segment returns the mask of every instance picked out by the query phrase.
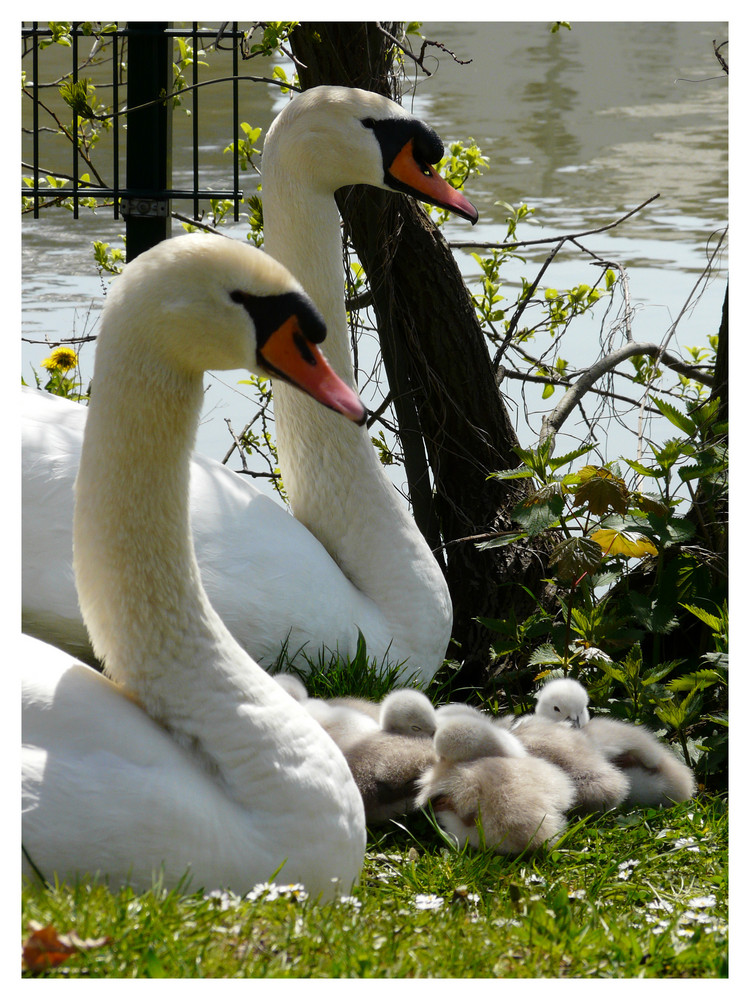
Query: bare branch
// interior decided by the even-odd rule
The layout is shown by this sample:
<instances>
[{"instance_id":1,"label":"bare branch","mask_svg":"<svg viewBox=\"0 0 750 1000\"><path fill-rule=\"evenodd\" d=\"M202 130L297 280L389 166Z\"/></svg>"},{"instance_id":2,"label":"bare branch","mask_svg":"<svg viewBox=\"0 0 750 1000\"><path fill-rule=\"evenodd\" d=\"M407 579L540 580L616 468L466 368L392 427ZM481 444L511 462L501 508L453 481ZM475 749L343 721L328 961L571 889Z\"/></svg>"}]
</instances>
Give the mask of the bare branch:
<instances>
[{"instance_id":1,"label":"bare branch","mask_svg":"<svg viewBox=\"0 0 750 1000\"><path fill-rule=\"evenodd\" d=\"M598 228L580 232L530 240L519 241L493 242L450 241L449 246L455 249L504 249L546 244L546 243L572 241L586 236L599 234L612 229L636 214L661 196L657 193L649 198L638 206L613 222Z\"/></svg>"},{"instance_id":2,"label":"bare branch","mask_svg":"<svg viewBox=\"0 0 750 1000\"><path fill-rule=\"evenodd\" d=\"M666 366L708 386L714 385L712 376L702 372L673 355L664 352L662 345L630 342L595 362L565 394L560 402L549 415L543 418L540 444L548 440L553 442L556 433L569 415L597 380L628 358L637 355L647 355L655 357Z\"/></svg>"}]
</instances>

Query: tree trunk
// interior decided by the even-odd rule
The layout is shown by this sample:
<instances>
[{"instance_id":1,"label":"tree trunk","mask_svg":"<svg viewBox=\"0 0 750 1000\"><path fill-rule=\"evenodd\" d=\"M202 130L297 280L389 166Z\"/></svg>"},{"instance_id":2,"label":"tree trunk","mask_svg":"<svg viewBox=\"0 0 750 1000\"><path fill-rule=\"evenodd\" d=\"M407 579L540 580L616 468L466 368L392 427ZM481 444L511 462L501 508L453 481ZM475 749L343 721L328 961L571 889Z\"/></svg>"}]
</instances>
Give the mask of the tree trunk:
<instances>
[{"instance_id":1,"label":"tree trunk","mask_svg":"<svg viewBox=\"0 0 750 1000\"><path fill-rule=\"evenodd\" d=\"M410 198L364 186L340 191L337 197L348 235L369 279L385 368L394 401L415 519L444 566L454 605L454 643L448 654L462 664L458 683L476 685L483 683L490 657L490 633L474 620L478 616L501 618L511 606L526 614L528 598L521 588L506 584L519 581L538 593L546 562L524 545L481 552L466 537L510 528L509 512L525 492L524 481L487 480L489 473L519 464L512 450L517 438L495 380L486 342L450 247L422 209ZM294 30L291 41L303 90L323 83L361 87L395 98L391 44L374 23L303 23ZM385 26L394 35L395 24Z\"/></svg>"}]
</instances>

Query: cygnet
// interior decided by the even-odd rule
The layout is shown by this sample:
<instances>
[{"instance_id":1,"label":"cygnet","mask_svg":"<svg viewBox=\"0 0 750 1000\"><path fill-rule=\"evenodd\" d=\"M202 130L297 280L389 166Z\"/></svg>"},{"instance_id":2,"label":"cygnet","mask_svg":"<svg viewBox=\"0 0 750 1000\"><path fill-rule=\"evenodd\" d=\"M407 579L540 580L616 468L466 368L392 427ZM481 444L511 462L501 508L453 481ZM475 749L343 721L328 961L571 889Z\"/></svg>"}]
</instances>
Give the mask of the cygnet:
<instances>
[{"instance_id":1,"label":"cygnet","mask_svg":"<svg viewBox=\"0 0 750 1000\"><path fill-rule=\"evenodd\" d=\"M379 719L382 730L388 733L411 737L425 737L432 738L436 727L436 712L427 696L417 690L404 688L391 691L381 702Z\"/></svg>"},{"instance_id":2,"label":"cygnet","mask_svg":"<svg viewBox=\"0 0 750 1000\"><path fill-rule=\"evenodd\" d=\"M379 703L374 701L352 696L341 696L327 699L327 703L334 707L342 707L359 711L371 717L376 721L380 721L380 712L381 708Z\"/></svg>"},{"instance_id":3,"label":"cygnet","mask_svg":"<svg viewBox=\"0 0 750 1000\"><path fill-rule=\"evenodd\" d=\"M273 674L273 679L295 700L301 703L307 701L308 697L308 692L306 686L299 677L293 674L284 673Z\"/></svg>"},{"instance_id":4,"label":"cygnet","mask_svg":"<svg viewBox=\"0 0 750 1000\"><path fill-rule=\"evenodd\" d=\"M676 756L672 749L661 741L646 727L606 716L595 716L585 727L584 732L598 750L627 776L630 786L626 804L630 805L667 806L690 799L696 793L696 781L692 770Z\"/></svg>"},{"instance_id":5,"label":"cygnet","mask_svg":"<svg viewBox=\"0 0 750 1000\"><path fill-rule=\"evenodd\" d=\"M630 787L623 801L625 805L668 805L688 799L695 793L696 783L692 770L675 755L673 751L645 727L607 716L588 717L588 693L578 681L568 678L549 681L537 695L536 715L556 722L566 721L579 726L594 748L627 778Z\"/></svg>"},{"instance_id":6,"label":"cygnet","mask_svg":"<svg viewBox=\"0 0 750 1000\"><path fill-rule=\"evenodd\" d=\"M364 803L366 822L370 824L382 823L397 816L417 811L416 797L418 780L436 760L432 740L426 737L401 735L379 730L346 743L342 749Z\"/></svg>"},{"instance_id":7,"label":"cygnet","mask_svg":"<svg viewBox=\"0 0 750 1000\"><path fill-rule=\"evenodd\" d=\"M332 705L324 699L309 698L301 704L310 713L342 750L351 743L357 740L366 734L380 731L378 722L358 710L339 705Z\"/></svg>"},{"instance_id":8,"label":"cygnet","mask_svg":"<svg viewBox=\"0 0 750 1000\"><path fill-rule=\"evenodd\" d=\"M451 702L436 708L436 715L438 722L442 721L450 717L463 716L467 716L484 721L488 720L489 716L481 710L473 706L464 703L456 702Z\"/></svg>"},{"instance_id":9,"label":"cygnet","mask_svg":"<svg viewBox=\"0 0 750 1000\"><path fill-rule=\"evenodd\" d=\"M412 689L398 689L389 693L380 704L379 718L380 726L377 731L369 731L340 744L363 799L367 823L383 823L393 817L415 811L416 781L435 758L431 738L435 730L435 712L428 698L422 693Z\"/></svg>"},{"instance_id":10,"label":"cygnet","mask_svg":"<svg viewBox=\"0 0 750 1000\"><path fill-rule=\"evenodd\" d=\"M547 760L565 771L572 781L576 792L575 807L587 812L604 811L615 807L624 801L629 791L629 781L625 774L604 757L581 730L571 728L569 724L558 725L542 717L535 715L513 720L506 717L497 721L498 728L512 724L512 733L521 743L529 754Z\"/></svg>"},{"instance_id":11,"label":"cygnet","mask_svg":"<svg viewBox=\"0 0 750 1000\"><path fill-rule=\"evenodd\" d=\"M556 678L547 682L535 696L537 702L535 710L535 714L552 722L566 722L575 728L580 728L589 722L588 702L589 698L586 689L578 682L570 678Z\"/></svg>"},{"instance_id":12,"label":"cygnet","mask_svg":"<svg viewBox=\"0 0 750 1000\"><path fill-rule=\"evenodd\" d=\"M529 756L513 734L485 720L461 714L440 721L433 741L438 761L420 778L417 804L423 807L431 804L440 825L461 844L468 842L476 848L485 845L502 854L517 854L538 848L545 842L557 837L565 827L565 813L575 802L575 788L566 773L544 759Z\"/></svg>"}]
</instances>

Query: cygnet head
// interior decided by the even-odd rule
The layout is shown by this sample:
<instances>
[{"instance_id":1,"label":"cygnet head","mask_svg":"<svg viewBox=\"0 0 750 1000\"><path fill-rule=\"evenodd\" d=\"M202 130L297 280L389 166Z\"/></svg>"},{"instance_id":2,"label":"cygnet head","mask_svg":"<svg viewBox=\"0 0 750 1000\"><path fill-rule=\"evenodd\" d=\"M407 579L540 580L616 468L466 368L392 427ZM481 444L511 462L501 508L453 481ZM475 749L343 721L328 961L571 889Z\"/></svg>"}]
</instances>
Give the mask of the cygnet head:
<instances>
[{"instance_id":1,"label":"cygnet head","mask_svg":"<svg viewBox=\"0 0 750 1000\"><path fill-rule=\"evenodd\" d=\"M579 728L586 725L590 718L587 706L589 699L585 688L578 682L570 678L557 678L548 682L536 695L537 703L535 711L536 715L554 722L569 722L573 727Z\"/></svg>"},{"instance_id":2,"label":"cygnet head","mask_svg":"<svg viewBox=\"0 0 750 1000\"><path fill-rule=\"evenodd\" d=\"M429 699L421 692L411 689L399 689L391 692L381 701L380 724L382 729L390 733L414 737L432 737L436 727L435 711Z\"/></svg>"},{"instance_id":3,"label":"cygnet head","mask_svg":"<svg viewBox=\"0 0 750 1000\"><path fill-rule=\"evenodd\" d=\"M281 673L273 675L275 681L295 700L299 702L305 702L308 698L308 692L303 682L295 675L287 673Z\"/></svg>"},{"instance_id":4,"label":"cygnet head","mask_svg":"<svg viewBox=\"0 0 750 1000\"><path fill-rule=\"evenodd\" d=\"M435 751L440 758L456 763L472 761L485 757L522 757L527 756L525 749L516 737L485 720L464 713L445 717L439 721L434 740Z\"/></svg>"},{"instance_id":5,"label":"cygnet head","mask_svg":"<svg viewBox=\"0 0 750 1000\"><path fill-rule=\"evenodd\" d=\"M485 713L473 706L463 703L458 702L454 703L452 702L435 708L438 724L445 720L459 716L467 717L483 721L487 721L488 717Z\"/></svg>"}]
</instances>

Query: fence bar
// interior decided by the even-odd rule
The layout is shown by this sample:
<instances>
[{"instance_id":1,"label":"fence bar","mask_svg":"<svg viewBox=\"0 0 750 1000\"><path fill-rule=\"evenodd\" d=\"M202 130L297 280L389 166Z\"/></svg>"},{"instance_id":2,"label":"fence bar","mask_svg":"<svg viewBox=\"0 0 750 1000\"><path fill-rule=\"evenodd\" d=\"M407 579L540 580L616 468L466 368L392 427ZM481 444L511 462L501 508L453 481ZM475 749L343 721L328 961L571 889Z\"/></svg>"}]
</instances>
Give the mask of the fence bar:
<instances>
[{"instance_id":1,"label":"fence bar","mask_svg":"<svg viewBox=\"0 0 750 1000\"><path fill-rule=\"evenodd\" d=\"M171 149L172 143L171 102L159 100L160 95L171 92L172 42L166 33L168 22L128 22L128 71L127 82L128 128L126 186L132 197L121 200L121 210L126 220L126 259L131 260L152 246L169 237L171 228L169 200L156 192L166 192L171 186Z\"/></svg>"},{"instance_id":2,"label":"fence bar","mask_svg":"<svg viewBox=\"0 0 750 1000\"><path fill-rule=\"evenodd\" d=\"M39 22L33 22L33 40L32 61L33 83L32 91L33 97L33 136L32 140L33 152L34 198L33 216L35 220L39 218L39 118L38 112L39 104L39 62L38 55L39 49L37 31Z\"/></svg>"},{"instance_id":3,"label":"fence bar","mask_svg":"<svg viewBox=\"0 0 750 1000\"><path fill-rule=\"evenodd\" d=\"M79 118L77 112L73 109L72 127L73 147L73 165L72 172L73 194L73 218L78 220L79 214L78 169L79 149L79 138L78 134L79 124ZM72 25L72 77L74 86L78 81L78 38L77 25L74 21Z\"/></svg>"},{"instance_id":4,"label":"fence bar","mask_svg":"<svg viewBox=\"0 0 750 1000\"><path fill-rule=\"evenodd\" d=\"M238 22L233 22L232 51L233 55L232 70L232 100L233 114L232 118L233 136L233 185L235 192L239 192L239 57L240 39L238 35ZM238 223L240 215L239 210L240 198L236 197L234 201L234 221Z\"/></svg>"},{"instance_id":5,"label":"fence bar","mask_svg":"<svg viewBox=\"0 0 750 1000\"><path fill-rule=\"evenodd\" d=\"M112 105L116 115L112 131L111 187L81 180L82 155L79 131L83 120L72 108L72 175L66 184L53 190L42 185L39 101L40 93L40 40L53 37L53 30L36 21L21 27L22 38L31 40L32 82L32 187L22 183L22 195L32 200L33 218L39 218L42 202L49 197L71 199L74 218L78 218L82 197L113 198L113 218L125 218L129 259L170 234L170 202L174 200L191 201L194 218L199 218L201 200L232 200L235 221L239 221L241 196L239 161L239 63L243 35L238 22L231 22L231 30L201 29L200 22L191 22L188 31L165 22L132 22L117 26L112 34ZM200 187L200 149L198 49L203 38L232 39L232 138L234 147L232 190L209 189ZM172 92L172 39L187 35L193 39L192 189L172 188L172 103L160 101L160 94ZM124 102L127 118L124 186L120 161L122 151L120 105L124 95L120 75L120 59L127 60L127 88ZM80 40L84 35L81 22L71 22L70 33L72 64L70 79L79 83Z\"/></svg>"},{"instance_id":6,"label":"fence bar","mask_svg":"<svg viewBox=\"0 0 750 1000\"><path fill-rule=\"evenodd\" d=\"M115 120L113 130L113 176L114 204L114 220L120 219L119 193L120 183L119 178L120 174L119 159L120 148L119 143L119 122ZM116 113L119 109L119 66L118 49L119 39L116 32L113 37L113 58L112 89L113 93L112 106Z\"/></svg>"},{"instance_id":7,"label":"fence bar","mask_svg":"<svg viewBox=\"0 0 750 1000\"><path fill-rule=\"evenodd\" d=\"M197 86L199 81L198 64L198 49L199 45L198 28L198 22L193 22L192 43L193 50L192 67L192 80L194 88L192 94L192 135L193 147L192 151L193 167L193 188L196 193L199 188L199 130L198 126L199 112L199 90ZM199 201L196 195L193 202L193 217L197 219L199 211Z\"/></svg>"}]
</instances>

